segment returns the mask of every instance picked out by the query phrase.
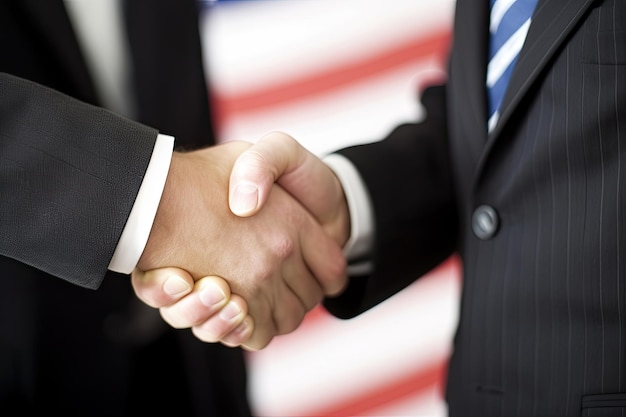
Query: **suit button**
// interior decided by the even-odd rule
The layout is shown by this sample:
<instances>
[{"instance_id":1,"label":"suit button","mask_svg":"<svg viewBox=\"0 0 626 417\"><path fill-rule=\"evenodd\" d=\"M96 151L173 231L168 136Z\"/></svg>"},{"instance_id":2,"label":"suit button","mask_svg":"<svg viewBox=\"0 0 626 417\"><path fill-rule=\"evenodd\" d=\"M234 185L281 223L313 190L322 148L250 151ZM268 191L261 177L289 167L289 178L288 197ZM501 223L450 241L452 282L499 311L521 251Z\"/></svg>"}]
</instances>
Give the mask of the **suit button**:
<instances>
[{"instance_id":1,"label":"suit button","mask_svg":"<svg viewBox=\"0 0 626 417\"><path fill-rule=\"evenodd\" d=\"M472 218L472 228L474 233L479 239L486 240L492 238L498 229L499 222L498 215L493 207L486 205L481 205L475 209Z\"/></svg>"}]
</instances>

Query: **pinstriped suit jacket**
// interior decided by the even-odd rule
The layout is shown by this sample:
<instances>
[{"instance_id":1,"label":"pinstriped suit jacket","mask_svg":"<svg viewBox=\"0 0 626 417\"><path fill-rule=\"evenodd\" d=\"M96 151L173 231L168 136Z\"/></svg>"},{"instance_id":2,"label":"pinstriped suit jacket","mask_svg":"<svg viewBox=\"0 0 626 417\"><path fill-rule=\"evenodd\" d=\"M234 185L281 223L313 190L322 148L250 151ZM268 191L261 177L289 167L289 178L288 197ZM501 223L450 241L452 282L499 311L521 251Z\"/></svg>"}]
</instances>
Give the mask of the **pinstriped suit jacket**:
<instances>
[{"instance_id":1,"label":"pinstriped suit jacket","mask_svg":"<svg viewBox=\"0 0 626 417\"><path fill-rule=\"evenodd\" d=\"M428 89L422 98L428 114L422 123L397 127L385 141L340 151L355 163L371 191L376 220L375 272L369 277L354 277L343 296L325 301L328 310L341 317L351 317L385 299L454 252L459 252L464 269L461 313L448 375L447 399L451 416L626 416L626 122L626 3L622 0L539 0L535 15L504 100L499 125L488 135L485 84L489 12L487 0L458 0L447 86ZM483 203L495 208L500 222L496 235L482 241L472 232L472 212Z\"/></svg>"}]
</instances>

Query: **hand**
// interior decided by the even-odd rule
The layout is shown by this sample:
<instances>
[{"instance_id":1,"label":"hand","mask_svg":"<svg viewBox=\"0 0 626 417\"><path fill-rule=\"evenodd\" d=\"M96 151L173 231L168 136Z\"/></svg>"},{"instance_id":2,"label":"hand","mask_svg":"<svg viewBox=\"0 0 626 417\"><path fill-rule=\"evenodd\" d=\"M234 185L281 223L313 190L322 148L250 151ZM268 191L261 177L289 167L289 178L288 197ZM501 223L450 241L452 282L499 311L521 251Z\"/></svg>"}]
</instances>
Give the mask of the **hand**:
<instances>
[{"instance_id":1,"label":"hand","mask_svg":"<svg viewBox=\"0 0 626 417\"><path fill-rule=\"evenodd\" d=\"M233 293L247 299L250 316L254 318L254 331L245 346L250 349L264 348L275 335L291 332L299 325L305 314L321 301L323 295L335 295L346 285L346 263L340 246L328 236L311 215L286 192L279 187L274 187L264 200L264 210L253 217L241 218L233 215L228 209L228 177L237 156L252 145L242 142L231 142L194 152L174 154L165 188L146 247L138 265L139 270L146 271L164 267L183 267L196 280L206 276L221 276L227 280ZM180 320L179 325L197 326L197 322Z\"/></svg>"},{"instance_id":2,"label":"hand","mask_svg":"<svg viewBox=\"0 0 626 417\"><path fill-rule=\"evenodd\" d=\"M276 182L309 210L327 233L343 248L350 235L350 217L347 202L341 184L331 169L316 156L310 152L289 135L279 132L274 132L265 136L238 157L231 172L229 191L229 205L232 212L238 216L247 217L258 213L267 201Z\"/></svg>"},{"instance_id":3,"label":"hand","mask_svg":"<svg viewBox=\"0 0 626 417\"><path fill-rule=\"evenodd\" d=\"M139 298L145 303L159 310L164 320L174 328L191 328L196 337L206 342L219 342L230 347L241 346L251 337L254 327L254 321L247 313L247 303L239 296L230 292L230 286L223 278L212 276L202 278L195 282L192 276L186 271L176 268L162 268L144 272L138 269L134 270L131 277L133 287Z\"/></svg>"}]
</instances>

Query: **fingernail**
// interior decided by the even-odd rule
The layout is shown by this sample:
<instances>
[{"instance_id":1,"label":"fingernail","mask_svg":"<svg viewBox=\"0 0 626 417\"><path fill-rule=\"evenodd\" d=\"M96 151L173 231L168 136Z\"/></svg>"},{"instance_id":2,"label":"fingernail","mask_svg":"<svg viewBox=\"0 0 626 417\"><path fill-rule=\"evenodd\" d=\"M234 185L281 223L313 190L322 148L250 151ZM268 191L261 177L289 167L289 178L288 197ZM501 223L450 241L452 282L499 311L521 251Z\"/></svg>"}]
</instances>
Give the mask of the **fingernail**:
<instances>
[{"instance_id":1,"label":"fingernail","mask_svg":"<svg viewBox=\"0 0 626 417\"><path fill-rule=\"evenodd\" d=\"M232 333L234 334L241 335L246 333L249 329L250 324L249 324L247 319L243 319L245 320L237 326L233 331Z\"/></svg>"},{"instance_id":2,"label":"fingernail","mask_svg":"<svg viewBox=\"0 0 626 417\"><path fill-rule=\"evenodd\" d=\"M238 305L233 302L230 302L221 310L219 315L222 319L226 320L230 320L238 316L241 312L241 310Z\"/></svg>"},{"instance_id":3,"label":"fingernail","mask_svg":"<svg viewBox=\"0 0 626 417\"><path fill-rule=\"evenodd\" d=\"M210 307L218 304L222 302L225 298L225 294L220 287L213 285L208 285L200 291L199 298L203 304Z\"/></svg>"},{"instance_id":4,"label":"fingernail","mask_svg":"<svg viewBox=\"0 0 626 417\"><path fill-rule=\"evenodd\" d=\"M236 214L247 214L256 208L258 203L258 188L252 184L241 183L236 186L234 190L231 202L231 209Z\"/></svg>"},{"instance_id":5,"label":"fingernail","mask_svg":"<svg viewBox=\"0 0 626 417\"><path fill-rule=\"evenodd\" d=\"M189 284L182 278L176 275L172 275L165 281L163 285L163 289L167 294L172 295L177 295L184 292L190 290Z\"/></svg>"}]
</instances>

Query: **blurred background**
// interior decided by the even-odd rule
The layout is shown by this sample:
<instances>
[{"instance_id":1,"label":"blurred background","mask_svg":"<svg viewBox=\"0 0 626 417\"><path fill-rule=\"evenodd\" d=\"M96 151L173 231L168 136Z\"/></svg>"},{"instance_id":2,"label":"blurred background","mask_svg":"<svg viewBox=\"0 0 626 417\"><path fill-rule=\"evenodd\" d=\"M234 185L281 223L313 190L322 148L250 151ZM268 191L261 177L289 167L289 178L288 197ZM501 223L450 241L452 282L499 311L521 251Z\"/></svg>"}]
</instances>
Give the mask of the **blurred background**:
<instances>
[{"instance_id":1,"label":"blurred background","mask_svg":"<svg viewBox=\"0 0 626 417\"><path fill-rule=\"evenodd\" d=\"M454 4L453 0L241 0L203 2L202 30L210 94L215 105L220 140L255 140L273 130L288 132L309 149L320 156L344 146L381 140L396 124L418 120L423 115L418 100L420 91L428 84L444 80ZM276 338L265 350L248 354L251 404L257 416L445 416L444 390L446 366L457 318L460 277L458 260L452 258L404 291L361 316L345 321L333 318L320 307L311 312L297 332Z\"/></svg>"}]
</instances>

